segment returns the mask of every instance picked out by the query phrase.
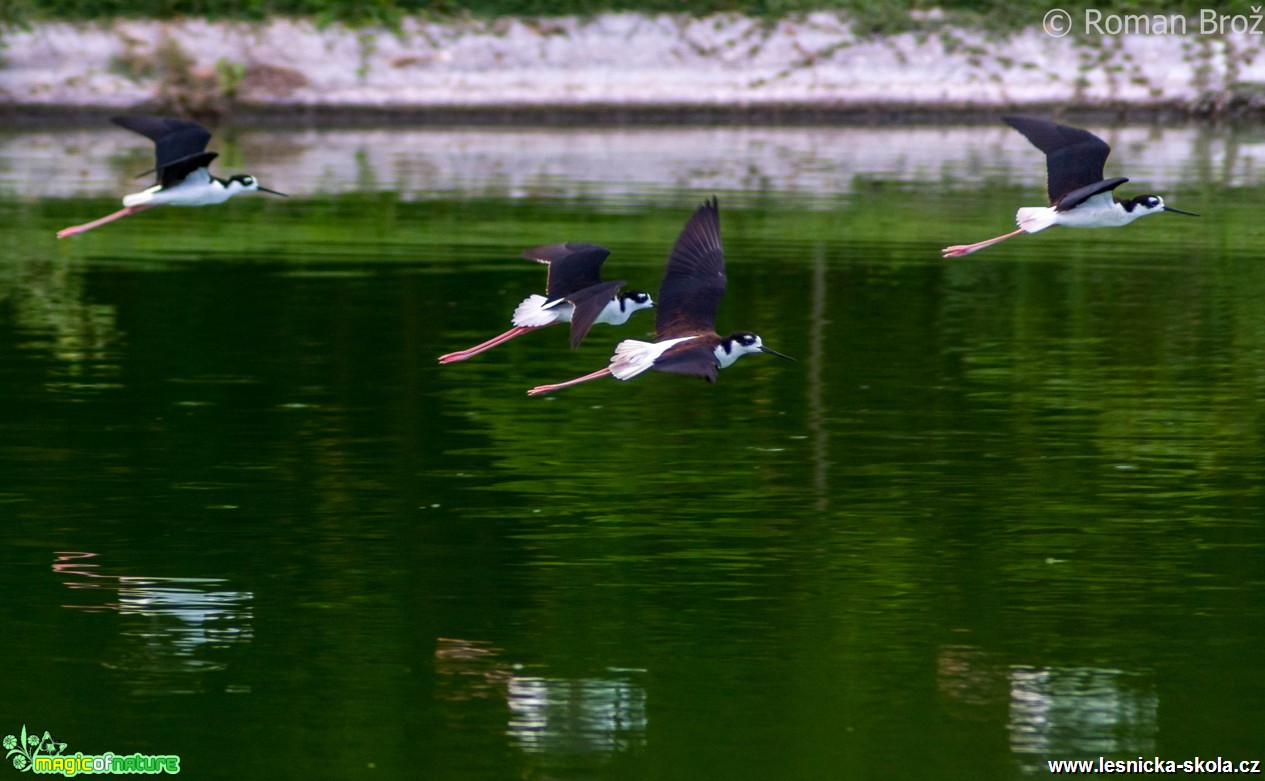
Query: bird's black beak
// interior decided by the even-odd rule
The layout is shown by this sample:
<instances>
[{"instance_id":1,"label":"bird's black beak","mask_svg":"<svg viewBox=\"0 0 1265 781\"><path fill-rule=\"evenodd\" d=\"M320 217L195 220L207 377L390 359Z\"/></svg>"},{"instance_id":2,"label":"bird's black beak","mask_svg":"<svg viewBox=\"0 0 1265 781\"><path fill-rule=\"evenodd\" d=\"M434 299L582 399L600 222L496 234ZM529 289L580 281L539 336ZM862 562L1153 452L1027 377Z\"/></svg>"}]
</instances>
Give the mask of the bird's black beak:
<instances>
[{"instance_id":1,"label":"bird's black beak","mask_svg":"<svg viewBox=\"0 0 1265 781\"><path fill-rule=\"evenodd\" d=\"M1167 212L1171 212L1184 215L1191 216L1199 217L1201 215L1177 209L1171 207L1165 206L1163 210Z\"/></svg>"},{"instance_id":2,"label":"bird's black beak","mask_svg":"<svg viewBox=\"0 0 1265 781\"><path fill-rule=\"evenodd\" d=\"M763 352L791 361L795 361L795 359L789 356L762 345L758 348Z\"/></svg>"},{"instance_id":3,"label":"bird's black beak","mask_svg":"<svg viewBox=\"0 0 1265 781\"><path fill-rule=\"evenodd\" d=\"M260 186L257 186L258 191L267 193L283 197L288 197L288 195L284 193Z\"/></svg>"}]
</instances>

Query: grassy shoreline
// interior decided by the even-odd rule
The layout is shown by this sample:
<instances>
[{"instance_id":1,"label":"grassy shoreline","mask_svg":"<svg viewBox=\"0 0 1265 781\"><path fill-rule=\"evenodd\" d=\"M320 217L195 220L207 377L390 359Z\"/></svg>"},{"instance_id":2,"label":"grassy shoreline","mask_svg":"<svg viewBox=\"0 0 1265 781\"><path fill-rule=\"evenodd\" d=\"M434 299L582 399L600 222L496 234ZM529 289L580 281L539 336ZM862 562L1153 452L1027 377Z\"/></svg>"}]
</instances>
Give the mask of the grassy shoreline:
<instances>
[{"instance_id":1,"label":"grassy shoreline","mask_svg":"<svg viewBox=\"0 0 1265 781\"><path fill-rule=\"evenodd\" d=\"M259 23L281 18L302 19L323 27L338 23L354 29L376 28L399 35L408 19L443 25L491 24L511 20L548 25L551 20L572 19L591 20L605 14L677 15L692 19L724 16L745 17L769 26L823 12L849 18L854 35L876 38L905 32L934 32L945 25L994 35L1011 34L1043 23L1046 10L1057 9L1080 21L1088 13L1140 23L1143 17L1153 20L1183 16L1197 30L1201 16L1214 10L1219 16L1241 20L1256 36L1265 26L1256 0L1222 0L1211 10L1206 0L1153 0L1141 7L1133 0L1066 0L1039 7L1021 0L753 0L0 0L0 51L6 35L34 24L142 21L201 21L235 23Z\"/></svg>"},{"instance_id":2,"label":"grassy shoreline","mask_svg":"<svg viewBox=\"0 0 1265 781\"><path fill-rule=\"evenodd\" d=\"M696 18L725 13L772 20L816 12L847 14L881 31L893 24L900 28L919 15L936 14L952 17L955 22L973 19L990 27L1009 28L1028 23L1034 8L1022 0L940 0L931 3L920 0L5 0L0 3L0 25L26 21L94 21L116 19L153 19L202 18L212 20L262 21L278 16L293 16L358 25L387 24L415 15L438 21L511 17L524 18L591 17L606 13L683 13ZM1106 14L1130 14L1198 16L1208 4L1200 0L1156 0L1141 7L1130 0L1064 0L1056 5L1076 15L1090 8ZM1227 0L1216 5L1219 12L1234 15L1253 15L1251 0Z\"/></svg>"}]
</instances>

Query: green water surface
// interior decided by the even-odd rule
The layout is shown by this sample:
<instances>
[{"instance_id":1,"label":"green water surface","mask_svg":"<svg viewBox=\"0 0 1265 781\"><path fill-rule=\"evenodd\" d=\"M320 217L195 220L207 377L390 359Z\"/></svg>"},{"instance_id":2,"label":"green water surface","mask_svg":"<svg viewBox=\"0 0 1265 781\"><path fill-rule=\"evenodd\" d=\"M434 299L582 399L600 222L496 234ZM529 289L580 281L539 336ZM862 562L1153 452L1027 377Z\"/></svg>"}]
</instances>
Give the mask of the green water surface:
<instances>
[{"instance_id":1,"label":"green water surface","mask_svg":"<svg viewBox=\"0 0 1265 781\"><path fill-rule=\"evenodd\" d=\"M311 147L301 130L229 147L224 172L267 159L265 185L293 193L291 199L241 198L217 208L154 210L60 243L54 231L113 211L139 161L125 136L104 175L41 168L97 136L3 138L0 161L10 173L0 195L0 607L0 735L49 731L72 752L178 754L189 778L646 779L966 779L1046 776L1049 758L1265 759L1265 236L1252 132L1196 129L1116 146L1132 194L1153 188L1202 218L1159 216L1117 231L1054 230L945 262L937 248L1007 231L1015 206L1042 202L1039 155L1004 131L955 130L979 144L928 149L939 128L824 130L807 142L790 130L751 130L743 142L773 151L757 165L722 145L670 181L653 166L677 144L669 128L619 182L578 157L594 137L567 138L541 168L522 174L511 161L566 131L539 131L532 144L456 130L375 161L370 140L359 168L277 163L260 149ZM603 367L617 338L648 336L654 319L643 312L619 330L600 325L572 352L561 327L530 334L460 365L438 366L436 357L500 333L518 301L543 287L542 269L517 257L523 248L556 240L596 241L612 248L605 275L654 292L670 245L694 206L718 194L730 275L719 330L750 329L797 362L754 355L723 371L717 384L655 373L528 398L525 390ZM504 160L446 168L439 156L469 143L504 150ZM82 182L56 197L39 197L41 181Z\"/></svg>"}]
</instances>

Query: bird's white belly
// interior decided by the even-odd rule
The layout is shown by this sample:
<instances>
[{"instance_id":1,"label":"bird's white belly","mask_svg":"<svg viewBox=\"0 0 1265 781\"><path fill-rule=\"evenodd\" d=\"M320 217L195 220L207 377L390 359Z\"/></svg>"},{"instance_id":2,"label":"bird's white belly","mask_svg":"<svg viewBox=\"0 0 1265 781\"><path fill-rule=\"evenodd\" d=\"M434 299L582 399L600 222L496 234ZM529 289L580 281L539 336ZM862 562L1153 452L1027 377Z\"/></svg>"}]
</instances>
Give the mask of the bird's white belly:
<instances>
[{"instance_id":1,"label":"bird's white belly","mask_svg":"<svg viewBox=\"0 0 1265 781\"><path fill-rule=\"evenodd\" d=\"M222 203L230 198L232 194L225 186L211 177L205 168L192 172L180 183L165 189L158 184L143 191L125 196L123 200L124 206L129 207L145 205L202 206Z\"/></svg>"},{"instance_id":2,"label":"bird's white belly","mask_svg":"<svg viewBox=\"0 0 1265 781\"><path fill-rule=\"evenodd\" d=\"M1138 217L1141 213L1127 211L1108 191L1092 196L1073 208L1065 211L1059 211L1052 207L1021 207L1016 214L1016 221L1021 229L1029 233L1034 233L1055 225L1077 228L1119 227L1130 223Z\"/></svg>"},{"instance_id":3,"label":"bird's white belly","mask_svg":"<svg viewBox=\"0 0 1265 781\"><path fill-rule=\"evenodd\" d=\"M1133 215L1126 211L1117 204L1113 203L1109 206L1083 206L1064 212L1058 213L1055 222L1066 227L1081 228L1117 227L1128 224L1134 219Z\"/></svg>"}]
</instances>

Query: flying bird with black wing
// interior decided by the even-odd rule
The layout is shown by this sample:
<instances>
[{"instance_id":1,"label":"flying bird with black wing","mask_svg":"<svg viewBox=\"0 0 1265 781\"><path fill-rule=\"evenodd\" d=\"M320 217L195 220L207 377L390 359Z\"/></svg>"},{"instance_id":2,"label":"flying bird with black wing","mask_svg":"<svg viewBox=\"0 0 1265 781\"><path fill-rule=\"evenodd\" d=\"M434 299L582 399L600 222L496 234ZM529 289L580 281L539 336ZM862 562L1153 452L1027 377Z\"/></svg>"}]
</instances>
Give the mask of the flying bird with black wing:
<instances>
[{"instance_id":1,"label":"flying bird with black wing","mask_svg":"<svg viewBox=\"0 0 1265 781\"><path fill-rule=\"evenodd\" d=\"M686 224L671 251L662 283L659 290L654 341L624 340L618 344L608 366L592 373L565 382L538 386L528 391L528 395L537 396L606 376L626 381L648 370L693 376L715 383L720 369L727 368L744 355L761 352L791 359L765 346L761 337L751 332L739 331L723 337L714 330L718 309L726 288L726 279L717 200L713 198L700 206Z\"/></svg>"},{"instance_id":2,"label":"flying bird with black wing","mask_svg":"<svg viewBox=\"0 0 1265 781\"><path fill-rule=\"evenodd\" d=\"M202 206L222 203L237 194L257 191L285 197L284 193L262 187L253 176L241 174L224 179L213 176L209 171L209 166L219 153L205 151L212 133L195 121L151 116L123 116L112 118L112 122L151 139L155 145L155 167L139 175L156 174L156 184L140 192L127 195L123 200L124 209L88 223L63 229L57 233L58 239L73 236L152 207L163 205L184 206Z\"/></svg>"},{"instance_id":3,"label":"flying bird with black wing","mask_svg":"<svg viewBox=\"0 0 1265 781\"><path fill-rule=\"evenodd\" d=\"M596 324L622 325L637 311L653 307L654 303L646 292L632 290L620 293L624 280L602 281L599 271L611 251L600 245L578 242L568 242L541 246L524 251L523 257L548 265L545 295L534 294L523 300L515 310L511 319L513 328L473 347L439 356L439 363L445 364L462 361L531 331L556 324L570 323L570 346L574 348L581 344L591 327Z\"/></svg>"},{"instance_id":4,"label":"flying bird with black wing","mask_svg":"<svg viewBox=\"0 0 1265 781\"><path fill-rule=\"evenodd\" d=\"M1146 215L1169 212L1192 216L1198 215L1168 207L1158 195L1140 195L1128 200L1120 200L1112 192L1130 179L1123 177L1104 179L1105 164L1111 150L1106 142L1088 131L1038 119L1012 116L1002 118L1046 155L1049 207L1024 207L1017 210L1016 219L1019 228L1011 233L971 244L946 247L942 251L943 258L960 257L1026 233L1035 233L1055 225L1079 228L1120 227Z\"/></svg>"}]
</instances>

